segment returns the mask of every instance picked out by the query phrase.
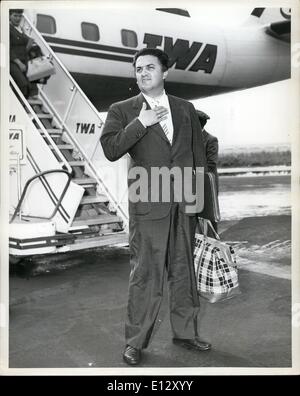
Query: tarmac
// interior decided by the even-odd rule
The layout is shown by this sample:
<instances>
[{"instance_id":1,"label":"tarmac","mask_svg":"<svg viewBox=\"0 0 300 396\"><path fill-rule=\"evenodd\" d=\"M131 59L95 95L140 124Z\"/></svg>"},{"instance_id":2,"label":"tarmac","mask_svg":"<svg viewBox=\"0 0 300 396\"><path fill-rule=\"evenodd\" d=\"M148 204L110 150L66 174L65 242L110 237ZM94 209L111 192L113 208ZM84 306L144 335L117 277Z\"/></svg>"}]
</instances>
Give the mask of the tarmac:
<instances>
[{"instance_id":1,"label":"tarmac","mask_svg":"<svg viewBox=\"0 0 300 396\"><path fill-rule=\"evenodd\" d=\"M111 247L56 255L11 265L10 294L9 368L48 368L129 367L121 360L124 344L124 323L127 301L127 291L129 271L129 253L127 247ZM237 250L241 294L230 300L214 304L201 300L200 329L200 338L212 343L212 351L198 353L173 345L168 313L168 301L165 295L157 327L149 347L143 351L143 358L140 367L266 367L291 367L291 217L287 215L245 218L239 221L226 221L219 224L222 240L233 242Z\"/></svg>"}]
</instances>

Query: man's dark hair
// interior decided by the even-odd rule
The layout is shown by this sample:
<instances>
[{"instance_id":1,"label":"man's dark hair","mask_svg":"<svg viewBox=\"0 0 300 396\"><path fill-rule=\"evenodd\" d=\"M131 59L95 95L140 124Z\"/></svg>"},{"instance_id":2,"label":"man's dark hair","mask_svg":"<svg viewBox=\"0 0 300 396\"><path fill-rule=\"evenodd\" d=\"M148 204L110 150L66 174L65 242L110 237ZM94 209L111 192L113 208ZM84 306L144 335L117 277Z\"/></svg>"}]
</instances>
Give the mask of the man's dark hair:
<instances>
[{"instance_id":1,"label":"man's dark hair","mask_svg":"<svg viewBox=\"0 0 300 396\"><path fill-rule=\"evenodd\" d=\"M204 112L196 109L196 113L197 113L202 129L206 124L208 119L210 119L210 116L208 115Z\"/></svg>"},{"instance_id":2,"label":"man's dark hair","mask_svg":"<svg viewBox=\"0 0 300 396\"><path fill-rule=\"evenodd\" d=\"M203 129L207 122L207 120L199 117L199 121L202 129Z\"/></svg>"},{"instance_id":3,"label":"man's dark hair","mask_svg":"<svg viewBox=\"0 0 300 396\"><path fill-rule=\"evenodd\" d=\"M155 48L143 48L136 53L133 60L133 66L135 67L137 59L141 56L150 55L155 56L160 62L162 66L162 70L164 71L168 70L169 66L169 58L167 53L159 49Z\"/></svg>"},{"instance_id":4,"label":"man's dark hair","mask_svg":"<svg viewBox=\"0 0 300 396\"><path fill-rule=\"evenodd\" d=\"M16 14L23 14L24 10L25 9L10 9L9 11L9 15Z\"/></svg>"}]
</instances>

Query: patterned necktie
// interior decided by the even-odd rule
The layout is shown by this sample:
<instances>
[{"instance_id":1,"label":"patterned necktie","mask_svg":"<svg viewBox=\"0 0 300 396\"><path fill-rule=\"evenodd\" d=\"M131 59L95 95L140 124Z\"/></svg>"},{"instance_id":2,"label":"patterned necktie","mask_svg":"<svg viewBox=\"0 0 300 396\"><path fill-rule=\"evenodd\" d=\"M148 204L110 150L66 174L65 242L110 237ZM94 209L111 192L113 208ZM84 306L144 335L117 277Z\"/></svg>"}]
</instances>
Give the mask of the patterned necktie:
<instances>
[{"instance_id":1,"label":"patterned necktie","mask_svg":"<svg viewBox=\"0 0 300 396\"><path fill-rule=\"evenodd\" d=\"M172 143L168 129L167 124L162 121L161 124L163 130L170 143Z\"/></svg>"},{"instance_id":2,"label":"patterned necktie","mask_svg":"<svg viewBox=\"0 0 300 396\"><path fill-rule=\"evenodd\" d=\"M160 124L168 140L169 140L170 144L172 144L172 139L170 135L170 131L168 129L167 123L165 122L166 120L162 121L161 120ZM159 102L155 101L156 103L155 107L158 107ZM167 116L168 118L168 115Z\"/></svg>"}]
</instances>

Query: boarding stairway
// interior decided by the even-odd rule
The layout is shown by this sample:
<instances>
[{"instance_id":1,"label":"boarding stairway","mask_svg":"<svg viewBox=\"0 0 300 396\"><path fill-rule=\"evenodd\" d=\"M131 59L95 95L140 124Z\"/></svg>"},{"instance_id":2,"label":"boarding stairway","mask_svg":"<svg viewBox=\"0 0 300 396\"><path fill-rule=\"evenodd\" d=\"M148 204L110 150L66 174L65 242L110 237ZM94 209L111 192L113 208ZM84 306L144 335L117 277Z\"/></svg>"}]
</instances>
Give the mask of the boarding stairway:
<instances>
[{"instance_id":1,"label":"boarding stairway","mask_svg":"<svg viewBox=\"0 0 300 396\"><path fill-rule=\"evenodd\" d=\"M112 163L105 158L99 139L103 124L98 112L34 26L25 16L23 22L23 28L27 35L31 36L40 47L44 55L49 56L55 67L55 72L45 85L38 84L39 93L37 99L25 99L15 82L10 77L10 138L16 134L25 135L22 155L12 144L10 170L11 176L10 187L12 199L10 211L10 254L21 256L36 254L53 253L92 248L109 245L128 243L127 188L126 182L127 164L127 157ZM26 185L26 195L22 194Z\"/></svg>"}]
</instances>

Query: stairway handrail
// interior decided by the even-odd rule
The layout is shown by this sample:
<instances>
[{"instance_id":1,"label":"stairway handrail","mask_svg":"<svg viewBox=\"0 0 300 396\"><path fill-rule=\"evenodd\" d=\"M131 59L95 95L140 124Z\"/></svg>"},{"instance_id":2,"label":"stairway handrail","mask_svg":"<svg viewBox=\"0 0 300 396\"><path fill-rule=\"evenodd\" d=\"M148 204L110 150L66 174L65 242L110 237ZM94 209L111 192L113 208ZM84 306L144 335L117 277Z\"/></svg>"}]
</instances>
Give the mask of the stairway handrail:
<instances>
[{"instance_id":1,"label":"stairway handrail","mask_svg":"<svg viewBox=\"0 0 300 396\"><path fill-rule=\"evenodd\" d=\"M33 30L38 37L42 40L47 49L55 59L56 61L63 70L68 78L80 93L81 95L100 120L103 125L103 122L99 116L99 112L98 111L88 98L84 92L73 77L60 60L47 42L33 24L31 20L25 15L23 13L23 16L26 21Z\"/></svg>"},{"instance_id":2,"label":"stairway handrail","mask_svg":"<svg viewBox=\"0 0 300 396\"><path fill-rule=\"evenodd\" d=\"M86 164L92 172L94 176L104 190L104 192L107 196L110 202L120 214L122 218L126 225L128 225L128 216L122 208L119 203L117 199L113 196L104 182L102 178L86 153L73 135L64 121L60 116L43 91L44 90L39 90L43 98L47 103L56 118L60 123L64 130L82 156L86 163ZM30 20L25 14L24 19L30 27L43 43L49 52L62 69L67 77L76 89L76 93L80 94L83 98L88 106L92 109L102 126L103 122L101 119L97 110L87 97L80 87L59 59L46 41Z\"/></svg>"},{"instance_id":3,"label":"stairway handrail","mask_svg":"<svg viewBox=\"0 0 300 396\"><path fill-rule=\"evenodd\" d=\"M23 191L20 198L13 215L9 223L12 223L20 210L26 195L29 186L35 179L40 178L47 174L54 173L65 173L68 177L67 182L58 200L52 213L49 217L35 216L30 216L32 217L45 219L50 220L54 217L57 212L60 205L65 195L70 184L72 178L72 174L65 170L61 169L50 169L52 170L47 170L39 173L28 179L25 184Z\"/></svg>"},{"instance_id":4,"label":"stairway handrail","mask_svg":"<svg viewBox=\"0 0 300 396\"><path fill-rule=\"evenodd\" d=\"M38 125L46 137L50 144L53 148L55 152L61 160L63 164L67 169L70 173L72 173L72 169L69 164L52 138L45 127L37 116L28 102L11 76L9 78L11 84L12 84L13 88L17 93L21 100L23 105L24 105Z\"/></svg>"},{"instance_id":5,"label":"stairway handrail","mask_svg":"<svg viewBox=\"0 0 300 396\"><path fill-rule=\"evenodd\" d=\"M106 185L92 162L89 157L73 135L66 124L62 119L53 106L50 105L51 110L63 128L68 137L72 142L78 151L88 167L97 181L100 185L103 190L104 188L104 194L106 194L109 200L114 206L117 211L121 212L121 216L123 220L127 225L128 221L128 216L123 210L115 197L111 193L109 189ZM42 91L41 94L45 99L45 94L44 96Z\"/></svg>"}]
</instances>

